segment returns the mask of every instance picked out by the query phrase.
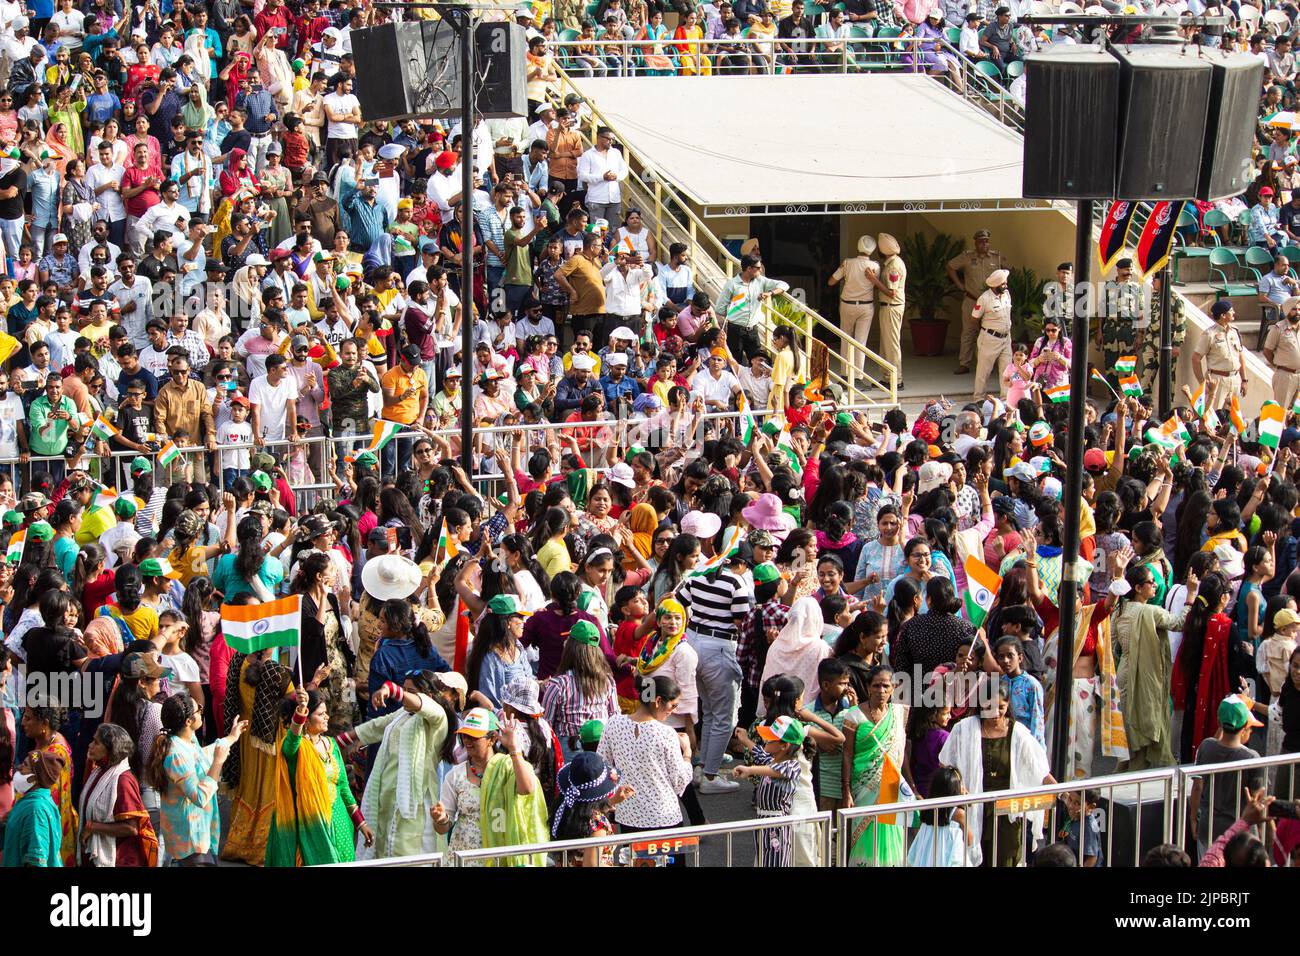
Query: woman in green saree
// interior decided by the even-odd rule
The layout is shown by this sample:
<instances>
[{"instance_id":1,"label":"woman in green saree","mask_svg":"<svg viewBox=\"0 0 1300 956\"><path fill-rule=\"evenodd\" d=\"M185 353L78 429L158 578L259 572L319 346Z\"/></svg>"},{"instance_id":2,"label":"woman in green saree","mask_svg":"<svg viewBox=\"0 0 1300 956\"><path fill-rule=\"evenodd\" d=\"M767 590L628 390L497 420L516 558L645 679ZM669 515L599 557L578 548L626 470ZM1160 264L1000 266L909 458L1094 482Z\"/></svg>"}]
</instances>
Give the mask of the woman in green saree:
<instances>
[{"instance_id":1,"label":"woman in green saree","mask_svg":"<svg viewBox=\"0 0 1300 956\"><path fill-rule=\"evenodd\" d=\"M842 765L844 802L846 807L865 807L911 799L911 789L901 776L906 738L907 707L892 700L894 685L893 671L888 665L878 665L869 672L867 700L845 718L843 729L845 740ZM864 818L854 823L849 863L858 866L902 866L905 861L905 820L894 816Z\"/></svg>"},{"instance_id":2,"label":"woman in green saree","mask_svg":"<svg viewBox=\"0 0 1300 956\"><path fill-rule=\"evenodd\" d=\"M318 865L354 861L355 833L360 832L367 847L375 840L348 785L346 769L338 743L327 734L329 715L324 701L316 691L298 690L294 701L286 701L288 728L281 743L275 803L267 844L266 865L282 867Z\"/></svg>"}]
</instances>

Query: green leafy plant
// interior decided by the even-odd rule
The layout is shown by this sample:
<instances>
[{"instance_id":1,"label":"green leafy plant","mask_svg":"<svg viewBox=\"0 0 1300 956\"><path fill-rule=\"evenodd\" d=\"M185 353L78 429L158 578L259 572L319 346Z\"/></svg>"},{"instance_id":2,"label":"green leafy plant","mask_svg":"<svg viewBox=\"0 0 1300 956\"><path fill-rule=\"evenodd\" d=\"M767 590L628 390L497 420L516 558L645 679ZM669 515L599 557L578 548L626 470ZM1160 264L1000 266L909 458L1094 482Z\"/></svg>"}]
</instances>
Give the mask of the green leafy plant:
<instances>
[{"instance_id":1,"label":"green leafy plant","mask_svg":"<svg viewBox=\"0 0 1300 956\"><path fill-rule=\"evenodd\" d=\"M1016 267L1010 270L1008 285L1013 307L1011 332L1013 340L1032 343L1041 333L1044 317L1043 281L1032 269Z\"/></svg>"},{"instance_id":2,"label":"green leafy plant","mask_svg":"<svg viewBox=\"0 0 1300 956\"><path fill-rule=\"evenodd\" d=\"M961 293L953 287L946 273L946 264L964 250L962 240L945 233L939 233L931 240L921 233L914 233L905 237L900 244L902 257L907 269L905 292L908 312L917 318L929 321L939 319L940 310L946 299L959 297Z\"/></svg>"}]
</instances>

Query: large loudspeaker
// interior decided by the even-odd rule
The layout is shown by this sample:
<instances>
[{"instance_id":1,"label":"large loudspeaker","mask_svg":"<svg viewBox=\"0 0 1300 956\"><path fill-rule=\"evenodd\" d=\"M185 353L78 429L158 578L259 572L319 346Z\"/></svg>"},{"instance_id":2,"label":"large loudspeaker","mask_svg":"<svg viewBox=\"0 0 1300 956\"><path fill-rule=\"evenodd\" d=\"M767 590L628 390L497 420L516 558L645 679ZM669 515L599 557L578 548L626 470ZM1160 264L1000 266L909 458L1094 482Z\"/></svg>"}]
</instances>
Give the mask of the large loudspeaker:
<instances>
[{"instance_id":1,"label":"large loudspeaker","mask_svg":"<svg viewBox=\"0 0 1300 956\"><path fill-rule=\"evenodd\" d=\"M515 23L493 22L478 25L475 32L478 59L476 65L480 86L476 101L477 108L486 118L524 117L528 115L525 60L527 49L526 31Z\"/></svg>"},{"instance_id":2,"label":"large loudspeaker","mask_svg":"<svg viewBox=\"0 0 1300 956\"><path fill-rule=\"evenodd\" d=\"M1026 102L1022 191L1025 198L1078 199L1109 198L1115 195L1120 68L1116 59L1092 47L1066 46L1026 57Z\"/></svg>"},{"instance_id":3,"label":"large loudspeaker","mask_svg":"<svg viewBox=\"0 0 1300 956\"><path fill-rule=\"evenodd\" d=\"M1204 201L1211 201L1236 195L1244 191L1254 177L1251 156L1256 126L1258 94L1263 83L1264 63L1253 56L1243 53L1220 55L1216 52L1209 57L1212 74L1210 102L1199 182L1195 197Z\"/></svg>"},{"instance_id":4,"label":"large loudspeaker","mask_svg":"<svg viewBox=\"0 0 1300 956\"><path fill-rule=\"evenodd\" d=\"M454 28L446 21L410 21L353 31L352 44L357 76L353 89L360 103L363 118L368 121L393 120L425 116L449 116L460 111L460 48Z\"/></svg>"},{"instance_id":5,"label":"large loudspeaker","mask_svg":"<svg viewBox=\"0 0 1300 956\"><path fill-rule=\"evenodd\" d=\"M1139 45L1112 48L1111 52L1120 62L1120 141L1115 197L1132 200L1184 199L1197 194L1213 74L1208 59L1178 47L1159 45Z\"/></svg>"}]
</instances>

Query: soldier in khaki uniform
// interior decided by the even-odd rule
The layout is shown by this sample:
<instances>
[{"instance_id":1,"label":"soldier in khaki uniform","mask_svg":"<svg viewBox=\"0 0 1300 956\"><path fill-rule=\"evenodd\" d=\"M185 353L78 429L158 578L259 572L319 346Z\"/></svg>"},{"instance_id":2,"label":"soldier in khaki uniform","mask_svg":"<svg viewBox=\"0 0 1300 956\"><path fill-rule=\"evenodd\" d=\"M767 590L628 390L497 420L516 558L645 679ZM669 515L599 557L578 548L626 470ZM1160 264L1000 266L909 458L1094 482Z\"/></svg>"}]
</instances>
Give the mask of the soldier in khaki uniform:
<instances>
[{"instance_id":1,"label":"soldier in khaki uniform","mask_svg":"<svg viewBox=\"0 0 1300 956\"><path fill-rule=\"evenodd\" d=\"M880 265L871 258L877 247L876 239L869 235L864 235L858 240L856 257L844 260L828 281L829 286L834 287L843 282L839 311L842 331L863 344L867 344L874 320L876 290L884 287L879 278ZM850 361L862 371L864 358L856 355L856 349L849 347L848 352Z\"/></svg>"},{"instance_id":2,"label":"soldier in khaki uniform","mask_svg":"<svg viewBox=\"0 0 1300 956\"><path fill-rule=\"evenodd\" d=\"M1207 384L1207 407L1217 411L1223 408L1233 394L1245 395L1246 387L1244 354L1245 350L1238 332L1232 325L1235 315L1231 302L1221 299L1214 303L1210 311L1215 325L1202 336L1195 353L1196 361L1195 366L1198 379Z\"/></svg>"},{"instance_id":3,"label":"soldier in khaki uniform","mask_svg":"<svg viewBox=\"0 0 1300 956\"><path fill-rule=\"evenodd\" d=\"M990 233L986 228L974 232L975 249L966 251L949 261L946 266L948 276L953 285L963 293L962 314L963 318L957 374L968 374L975 358L976 342L981 325L973 312L976 301L984 294L987 279L994 271L1010 269L1009 263L999 252L989 249Z\"/></svg>"},{"instance_id":4,"label":"soldier in khaki uniform","mask_svg":"<svg viewBox=\"0 0 1300 956\"><path fill-rule=\"evenodd\" d=\"M1300 296L1292 296L1285 300L1280 310L1284 316L1284 321L1274 323L1268 332L1262 352L1266 360L1273 367L1273 399L1289 412L1300 390Z\"/></svg>"},{"instance_id":5,"label":"soldier in khaki uniform","mask_svg":"<svg viewBox=\"0 0 1300 956\"><path fill-rule=\"evenodd\" d=\"M876 240L878 248L883 258L880 268L878 288L880 301L881 322L880 335L882 357L897 369L900 377L897 384L900 391L904 386L902 379L900 338L905 302L906 265L901 258L899 242L891 234L879 233Z\"/></svg>"},{"instance_id":6,"label":"soldier in khaki uniform","mask_svg":"<svg viewBox=\"0 0 1300 956\"><path fill-rule=\"evenodd\" d=\"M977 400L985 395L984 388L989 372L996 366L1000 388L1002 374L1012 357L1010 333L1012 320L1012 303L1008 288L1009 272L1004 269L997 269L984 280L987 287L976 302L972 311L980 325L977 341L977 359L973 395Z\"/></svg>"}]
</instances>

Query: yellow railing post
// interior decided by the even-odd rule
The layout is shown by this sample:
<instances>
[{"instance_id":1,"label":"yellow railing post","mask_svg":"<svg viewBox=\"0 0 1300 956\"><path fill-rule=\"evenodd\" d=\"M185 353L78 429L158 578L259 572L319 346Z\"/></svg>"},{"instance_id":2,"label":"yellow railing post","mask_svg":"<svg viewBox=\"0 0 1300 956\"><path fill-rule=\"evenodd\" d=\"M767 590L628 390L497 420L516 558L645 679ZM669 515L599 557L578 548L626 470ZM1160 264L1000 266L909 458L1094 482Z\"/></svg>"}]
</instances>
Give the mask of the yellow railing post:
<instances>
[{"instance_id":1,"label":"yellow railing post","mask_svg":"<svg viewBox=\"0 0 1300 956\"><path fill-rule=\"evenodd\" d=\"M654 186L655 213L656 245L662 258L667 262L667 257L664 252L663 245L663 216L662 193L662 184L656 175ZM691 249L690 254L694 260L695 254L695 249Z\"/></svg>"}]
</instances>

